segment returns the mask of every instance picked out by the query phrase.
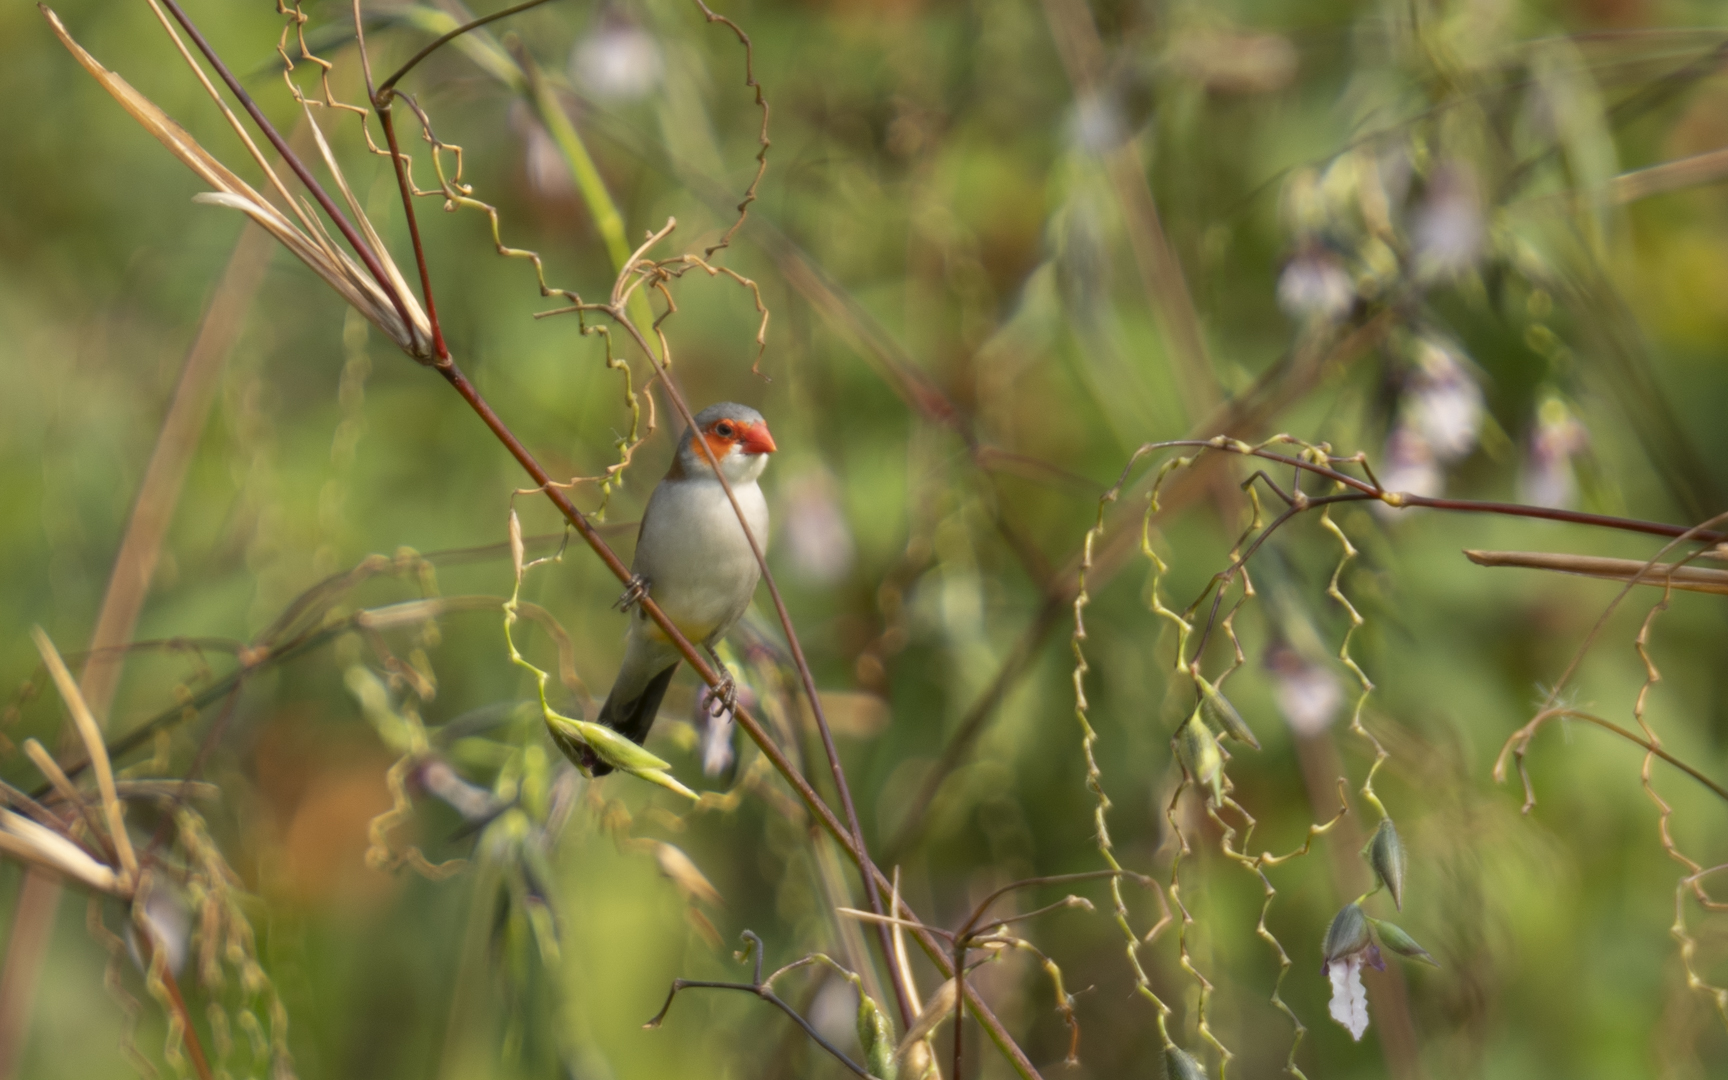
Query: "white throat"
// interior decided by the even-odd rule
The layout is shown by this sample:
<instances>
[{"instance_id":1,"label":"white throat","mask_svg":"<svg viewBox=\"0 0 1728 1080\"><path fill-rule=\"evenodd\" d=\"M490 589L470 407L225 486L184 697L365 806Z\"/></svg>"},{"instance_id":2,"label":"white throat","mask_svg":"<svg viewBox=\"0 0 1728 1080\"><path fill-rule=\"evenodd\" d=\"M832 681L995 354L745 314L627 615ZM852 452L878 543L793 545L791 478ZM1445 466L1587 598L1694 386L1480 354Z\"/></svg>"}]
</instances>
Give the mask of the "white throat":
<instances>
[{"instance_id":1,"label":"white throat","mask_svg":"<svg viewBox=\"0 0 1728 1080\"><path fill-rule=\"evenodd\" d=\"M768 454L746 454L735 446L719 459L720 470L730 485L736 486L756 483L768 463ZM695 480L712 480L712 466L706 456L693 447L688 447L682 460L685 477Z\"/></svg>"}]
</instances>

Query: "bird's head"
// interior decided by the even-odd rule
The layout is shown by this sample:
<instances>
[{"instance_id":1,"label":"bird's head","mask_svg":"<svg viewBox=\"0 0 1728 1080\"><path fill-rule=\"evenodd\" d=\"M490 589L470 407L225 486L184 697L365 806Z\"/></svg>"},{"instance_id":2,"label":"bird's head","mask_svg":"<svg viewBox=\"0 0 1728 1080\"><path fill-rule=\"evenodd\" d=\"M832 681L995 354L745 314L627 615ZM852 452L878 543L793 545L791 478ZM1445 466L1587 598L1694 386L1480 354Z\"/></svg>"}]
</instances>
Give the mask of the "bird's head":
<instances>
[{"instance_id":1,"label":"bird's head","mask_svg":"<svg viewBox=\"0 0 1728 1080\"><path fill-rule=\"evenodd\" d=\"M687 477L706 477L711 471L710 457L719 464L729 483L753 482L765 468L768 455L778 449L761 414L747 406L729 402L712 405L695 415L695 426L684 434L679 447L676 469Z\"/></svg>"}]
</instances>

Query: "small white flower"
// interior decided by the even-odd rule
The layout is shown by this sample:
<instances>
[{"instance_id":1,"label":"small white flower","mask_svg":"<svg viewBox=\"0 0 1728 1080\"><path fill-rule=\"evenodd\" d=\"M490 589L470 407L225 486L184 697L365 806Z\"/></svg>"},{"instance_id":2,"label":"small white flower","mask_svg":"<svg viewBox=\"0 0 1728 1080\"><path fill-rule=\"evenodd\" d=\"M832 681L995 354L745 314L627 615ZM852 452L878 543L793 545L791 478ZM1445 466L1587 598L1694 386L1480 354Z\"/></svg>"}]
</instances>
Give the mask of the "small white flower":
<instances>
[{"instance_id":1,"label":"small white flower","mask_svg":"<svg viewBox=\"0 0 1728 1080\"><path fill-rule=\"evenodd\" d=\"M1292 729L1300 736L1313 737L1322 734L1333 722L1343 701L1343 690L1337 675L1325 665L1310 662L1291 646L1283 645L1274 649L1267 659L1272 675L1275 702Z\"/></svg>"},{"instance_id":2,"label":"small white flower","mask_svg":"<svg viewBox=\"0 0 1728 1080\"><path fill-rule=\"evenodd\" d=\"M554 141L524 103L518 101L512 105L510 112L511 126L522 136L524 153L523 168L527 184L534 193L544 199L561 199L573 197L577 190L568 164Z\"/></svg>"},{"instance_id":3,"label":"small white flower","mask_svg":"<svg viewBox=\"0 0 1728 1080\"><path fill-rule=\"evenodd\" d=\"M482 822L490 819L500 809L492 791L466 781L448 762L438 758L428 758L419 766L414 775L421 788L453 808L468 822Z\"/></svg>"},{"instance_id":4,"label":"small white flower","mask_svg":"<svg viewBox=\"0 0 1728 1080\"><path fill-rule=\"evenodd\" d=\"M1588 447L1588 433L1558 398L1549 398L1539 407L1536 427L1531 437L1529 449L1519 480L1520 497L1527 503L1554 508L1567 508L1575 505L1578 493L1573 458Z\"/></svg>"},{"instance_id":5,"label":"small white flower","mask_svg":"<svg viewBox=\"0 0 1728 1080\"><path fill-rule=\"evenodd\" d=\"M1485 398L1466 363L1451 346L1432 338L1418 339L1416 350L1417 370L1402 405L1405 422L1425 440L1435 459L1442 463L1457 461L1468 455L1475 445L1483 422Z\"/></svg>"},{"instance_id":6,"label":"small white flower","mask_svg":"<svg viewBox=\"0 0 1728 1080\"><path fill-rule=\"evenodd\" d=\"M698 743L704 775L712 777L724 774L732 765L735 759L733 740L735 722L731 711L719 709L719 698L710 687L705 686L697 696L692 722L698 733ZM758 704L757 696L746 686L739 682L736 688L738 705L748 710L754 710Z\"/></svg>"},{"instance_id":7,"label":"small white flower","mask_svg":"<svg viewBox=\"0 0 1728 1080\"><path fill-rule=\"evenodd\" d=\"M1323 947L1322 974L1329 977L1333 989L1328 1013L1358 1041L1369 1026L1366 991L1360 979L1364 963L1382 971L1385 965L1369 927L1369 922L1358 903L1351 903L1341 909L1329 927Z\"/></svg>"},{"instance_id":8,"label":"small white flower","mask_svg":"<svg viewBox=\"0 0 1728 1080\"><path fill-rule=\"evenodd\" d=\"M1277 296L1280 307L1292 318L1303 321L1334 322L1348 314L1355 301L1355 285L1337 253L1319 243L1309 243L1285 264L1278 281Z\"/></svg>"},{"instance_id":9,"label":"small white flower","mask_svg":"<svg viewBox=\"0 0 1728 1080\"><path fill-rule=\"evenodd\" d=\"M1444 488L1444 477L1425 438L1413 428L1401 425L1393 430L1388 439L1384 457L1385 463L1378 475L1384 490L1428 497L1440 496ZM1395 515L1399 510L1381 502L1374 502L1374 512L1387 516Z\"/></svg>"},{"instance_id":10,"label":"small white flower","mask_svg":"<svg viewBox=\"0 0 1728 1080\"><path fill-rule=\"evenodd\" d=\"M578 41L572 53L569 66L572 79L596 98L621 101L634 100L647 94L659 85L665 70L660 47L652 35L626 16L608 10L599 17L600 26Z\"/></svg>"},{"instance_id":11,"label":"small white flower","mask_svg":"<svg viewBox=\"0 0 1728 1080\"><path fill-rule=\"evenodd\" d=\"M1360 977L1364 954L1358 953L1339 961L1330 962L1326 965L1333 989L1329 1007L1330 1016L1350 1032L1354 1040L1359 1041L1369 1025L1366 992Z\"/></svg>"},{"instance_id":12,"label":"small white flower","mask_svg":"<svg viewBox=\"0 0 1728 1080\"><path fill-rule=\"evenodd\" d=\"M1411 234L1418 277L1427 280L1451 277L1473 269L1483 256L1487 234L1477 178L1472 168L1459 160L1440 163L1429 178L1424 198L1416 210L1412 221Z\"/></svg>"},{"instance_id":13,"label":"small white flower","mask_svg":"<svg viewBox=\"0 0 1728 1080\"><path fill-rule=\"evenodd\" d=\"M851 570L855 556L855 543L836 495L836 485L831 475L820 469L812 469L790 479L784 486L783 536L789 564L797 575L814 584L831 585L843 579Z\"/></svg>"}]
</instances>

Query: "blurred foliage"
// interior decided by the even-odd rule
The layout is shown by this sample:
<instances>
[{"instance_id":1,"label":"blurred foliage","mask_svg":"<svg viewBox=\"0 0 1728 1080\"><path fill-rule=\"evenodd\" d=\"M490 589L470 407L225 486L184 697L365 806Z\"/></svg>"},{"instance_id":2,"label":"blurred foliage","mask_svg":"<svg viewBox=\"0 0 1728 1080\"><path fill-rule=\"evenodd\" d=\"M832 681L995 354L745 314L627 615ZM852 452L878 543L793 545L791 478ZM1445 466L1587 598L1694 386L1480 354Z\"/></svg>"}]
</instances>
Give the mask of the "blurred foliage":
<instances>
[{"instance_id":1,"label":"blurred foliage","mask_svg":"<svg viewBox=\"0 0 1728 1080\"><path fill-rule=\"evenodd\" d=\"M1530 745L1534 809L1491 772L1504 742L1542 708L1619 584L1467 562L1464 547L1653 558L1652 537L1506 516L1342 504L1330 515L1357 557L1310 512L1277 531L1223 597L1220 628L1189 639L1174 616L1226 569L1251 514L1247 460L1216 454L1169 478L1139 554L1150 481L1168 455L1140 458L1115 504L1098 502L1143 442L1225 432L1253 443L1282 431L1367 459L1388 489L1693 524L1727 508L1728 332L1728 37L1718 4L1266 1L750 2L723 8L749 34L772 117L768 173L724 264L758 283L772 316L759 379L751 295L726 279L686 275L664 328L691 405L735 399L762 409L781 448L764 479L775 517L771 562L823 693L871 849L926 919L956 929L981 899L1019 879L1102 868L1088 762L1107 801L1112 858L1161 885L1093 881L1018 890L991 910L1002 918L1083 893L1097 911L1055 910L1012 929L1041 952L1003 948L969 977L1046 1076L1209 1075L1276 1076L1289 1060L1310 1076L1704 1077L1728 1071L1728 1029L1709 987L1728 985L1728 927L1676 881L1727 860L1722 803L1703 785L1593 725L1555 720ZM178 978L202 1042L234 1076L286 1067L305 1076L845 1076L784 1014L745 994L686 990L657 1030L644 1029L674 978L746 982L731 949L751 929L772 967L821 951L835 960L775 976L778 994L853 1060L881 1062L847 970L898 1020L871 935L835 908L864 906L855 875L746 740L719 770L693 678L680 674L649 746L704 803L622 776L591 783L562 763L502 634L511 506L549 557L562 522L444 380L405 358L297 262L277 253L249 304L177 496L133 639L172 644L126 654L109 739L157 724L115 761L122 778L198 775L216 796L132 807L131 836L162 867L153 925L194 955ZM71 659L89 640L182 364L241 227L77 65L29 4L0 9L0 350L0 679L23 690L4 718L6 782L38 789L26 738L82 760L27 631L39 624ZM601 298L617 272L595 204L509 72L534 66L578 132L631 241L678 219L659 255L703 251L724 233L755 170L759 124L736 39L681 0L550 2L437 52L403 82L514 245L539 251L550 283ZM417 203L444 329L459 364L554 476L597 476L616 461L633 419L603 344L540 295L527 262L497 258L483 214ZM1642 588L1616 609L1558 701L1636 729L1708 777L1728 777L1720 599ZM95 933L64 899L26 1002L16 1076L52 1078L180 1069L164 991L109 901ZM622 650L617 581L577 543L525 575L517 641L570 714L592 717ZM70 33L254 184L258 175L143 3L64 3ZM827 772L774 619L761 604L727 654L771 730L824 792ZM274 50L285 20L268 5L194 5L190 13L284 132L298 119ZM319 113L357 197L404 268L413 262L388 160L367 153L353 117ZM605 535L624 553L680 425L656 387L657 423L605 507ZM380 75L411 56L460 10L365 3L369 48ZM339 98L365 101L347 4L306 8ZM1094 518L1103 521L1086 586L1087 743L1074 719L1073 576ZM1352 1042L1321 969L1366 983L1369 1028ZM968 1075L1013 1075L968 1020ZM412 113L396 108L422 186L433 177ZM24 871L0 863L0 918L13 919ZM1175 921L1138 950L1144 995L1122 948L1171 910ZM1181 639L1205 650L1199 687L1178 660ZM1050 972L1080 1027L1077 1069ZM614 334L642 389L652 370ZM1213 737L1241 722L1261 747ZM925 1001L942 980L914 957Z\"/></svg>"}]
</instances>

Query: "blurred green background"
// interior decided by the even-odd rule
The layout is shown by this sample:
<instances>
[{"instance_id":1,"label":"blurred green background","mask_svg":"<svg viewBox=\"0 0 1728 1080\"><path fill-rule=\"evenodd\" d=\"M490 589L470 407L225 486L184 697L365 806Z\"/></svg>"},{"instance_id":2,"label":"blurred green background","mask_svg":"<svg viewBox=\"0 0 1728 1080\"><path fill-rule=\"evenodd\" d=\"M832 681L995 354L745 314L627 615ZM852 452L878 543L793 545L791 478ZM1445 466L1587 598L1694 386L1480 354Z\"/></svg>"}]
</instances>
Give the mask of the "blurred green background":
<instances>
[{"instance_id":1,"label":"blurred green background","mask_svg":"<svg viewBox=\"0 0 1728 1080\"><path fill-rule=\"evenodd\" d=\"M1137 445L1194 434L1291 435L1367 457L1388 488L1693 524L1727 508L1728 329L1728 26L1721 4L1608 0L1550 3L815 1L730 3L772 112L768 171L724 264L757 282L772 316L760 371L750 293L694 270L664 328L690 405L737 399L764 411L780 448L763 480L775 516L771 562L824 693L869 844L925 918L951 927L996 887L1102 867L1073 696L1073 574L1083 536ZM704 773L693 676L680 674L650 745L688 785L740 797L708 811L624 775L589 784L551 749L491 606L367 634L349 632L250 672L237 691L119 761L144 776L199 774L220 791L194 805L235 876L222 894L252 928L215 984L194 961L179 977L202 1039L236 1076L271 1072L244 1032L251 1011L306 1077L845 1076L780 1013L742 993L687 991L658 1030L643 1030L673 978L747 979L731 952L745 928L762 936L771 967L817 951L867 965L875 941L832 910L863 895L745 740L730 772ZM1677 889L1679 853L1706 868L1728 859L1721 800L1670 767L1594 726L1551 724L1532 743L1533 811L1490 771L1504 741L1537 711L1620 585L1467 562L1465 547L1651 558L1660 540L1549 522L1346 504L1334 517L1360 552L1339 581L1366 621L1350 648L1375 685L1361 717L1390 753L1375 783L1410 852L1401 924L1440 964L1368 974L1370 1028L1360 1043L1328 1018L1320 945L1333 912L1372 883L1357 850L1378 818L1357 793L1374 755L1347 727L1358 684L1336 657L1348 620L1326 591L1341 549L1308 513L1262 546L1236 627L1246 659L1225 686L1263 747L1232 746L1233 797L1259 820L1250 851L1288 852L1337 810L1336 777L1348 776L1351 813L1306 856L1275 867L1267 926L1293 962L1281 993L1309 1030L1294 1060L1310 1077L1711 1077L1728 1071L1726 1022L1704 984L1728 985L1728 925ZM5 716L4 779L28 791L43 781L18 748L28 736L72 752L27 632L39 624L69 656L86 648L183 363L240 233L240 214L189 201L204 188L81 70L30 4L0 9L0 504L0 682L25 689ZM299 596L373 553L428 555L432 572L382 573L320 600L305 625L425 595L507 597L510 506L551 555L560 521L464 403L278 250L222 358L132 639L185 643L128 654L110 719L116 738L226 677ZM1279 954L1254 932L1263 894L1191 794L1165 815L1182 777L1169 738L1195 704L1137 542L1152 457L1109 511L1086 611L1089 709L1117 858L1168 885L1180 829L1182 921L1140 952L1174 1039L1219 1073L1178 948L1213 986L1205 1011L1237 1077L1279 1075L1293 1028L1270 1003ZM493 57L536 66L592 156L631 243L677 217L661 257L715 244L754 174L759 124L735 37L675 0L554 2L486 28ZM632 423L603 344L538 293L530 265L495 255L484 215L417 201L444 328L459 364L554 476L596 476ZM549 283L600 299L616 273L590 200L523 95L463 49L443 48L403 82L500 218L503 242L541 253ZM1138 995L1103 883L1017 892L1003 912L1082 893L1098 904L1016 925L1061 968L1081 1029L1077 1067L1045 973L1022 952L972 976L1044 1076L1160 1076L1156 1010ZM135 1054L166 1070L167 1018L124 948L90 931L76 890L60 899L39 973L0 992L17 1077L125 1076ZM1658 684L1643 713L1668 750L1711 777L1728 777L1721 599L1680 592L1648 631ZM143 2L62 4L70 33L254 184L258 174ZM1150 545L1169 566L1159 596L1180 611L1225 567L1250 514L1236 458L1168 486ZM622 649L617 580L577 541L523 586L568 631L576 676L602 698ZM1615 611L1562 696L1629 729L1646 674L1633 640L1661 592L1642 588ZM275 50L285 19L268 5L188 7L283 131L297 122ZM745 684L815 778L826 772L765 599L731 648ZM471 864L447 881L367 868L368 823L387 809L405 710L433 732L391 842ZM346 114L319 112L356 195L404 268L413 265L392 175ZM132 827L164 860L166 934L213 950L183 827L141 805ZM657 421L604 512L622 554L680 425L656 387ZM375 71L393 70L457 10L364 4ZM305 30L341 99L363 101L348 5L318 4ZM854 1057L850 987L808 971L776 986ZM22 869L0 863L0 907L15 977ZM1013 1075L968 1021L968 1077ZM1159 917L1152 891L1123 886L1135 932ZM396 108L423 186L433 178L412 112ZM557 663L547 636L523 623L517 640L541 667ZM505 814L474 823L438 793L466 795ZM240 978L253 955L286 1015ZM1203 668L1214 679L1233 658L1214 632ZM593 716L582 690L562 687L555 703ZM641 389L650 369L613 334ZM439 787L434 760L473 788ZM913 961L925 999L940 980Z\"/></svg>"}]
</instances>

